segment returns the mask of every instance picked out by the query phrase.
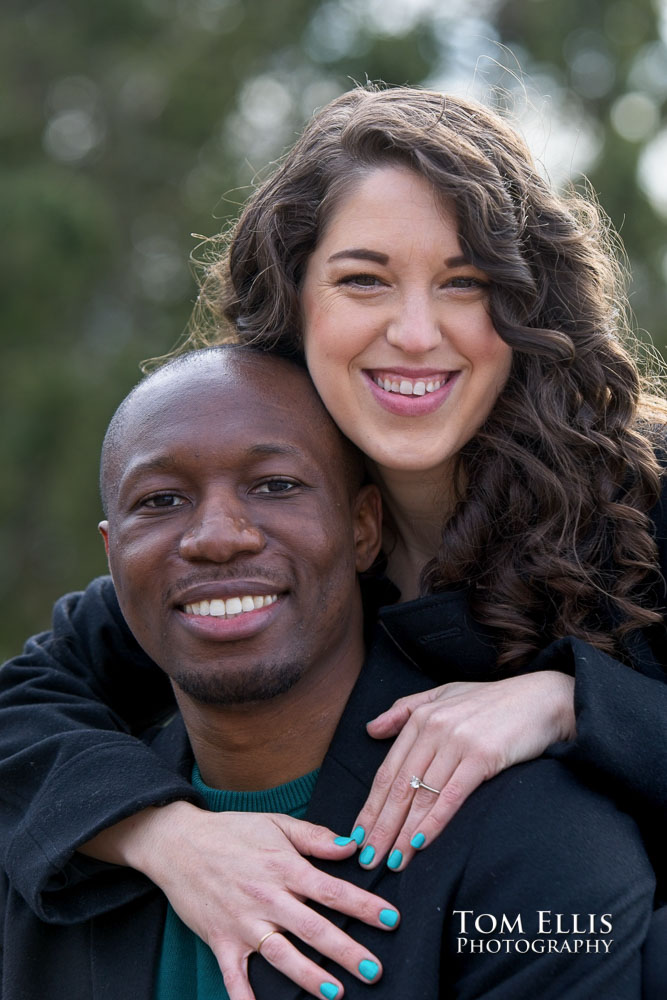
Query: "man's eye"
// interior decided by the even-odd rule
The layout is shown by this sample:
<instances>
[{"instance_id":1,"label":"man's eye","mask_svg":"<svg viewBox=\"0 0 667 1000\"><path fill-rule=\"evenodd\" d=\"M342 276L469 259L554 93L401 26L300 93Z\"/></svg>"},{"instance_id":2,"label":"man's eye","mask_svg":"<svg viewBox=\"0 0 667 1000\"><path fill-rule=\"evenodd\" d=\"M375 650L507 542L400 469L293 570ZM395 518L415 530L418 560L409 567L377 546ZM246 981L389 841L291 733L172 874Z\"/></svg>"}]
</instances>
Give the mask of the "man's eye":
<instances>
[{"instance_id":1,"label":"man's eye","mask_svg":"<svg viewBox=\"0 0 667 1000\"><path fill-rule=\"evenodd\" d=\"M177 507L182 505L187 502L184 498L176 494L165 493L150 496L141 502L141 506L153 509L160 509Z\"/></svg>"},{"instance_id":2,"label":"man's eye","mask_svg":"<svg viewBox=\"0 0 667 1000\"><path fill-rule=\"evenodd\" d=\"M282 479L271 479L259 484L254 489L254 493L275 494L290 492L300 485L292 480Z\"/></svg>"}]
</instances>

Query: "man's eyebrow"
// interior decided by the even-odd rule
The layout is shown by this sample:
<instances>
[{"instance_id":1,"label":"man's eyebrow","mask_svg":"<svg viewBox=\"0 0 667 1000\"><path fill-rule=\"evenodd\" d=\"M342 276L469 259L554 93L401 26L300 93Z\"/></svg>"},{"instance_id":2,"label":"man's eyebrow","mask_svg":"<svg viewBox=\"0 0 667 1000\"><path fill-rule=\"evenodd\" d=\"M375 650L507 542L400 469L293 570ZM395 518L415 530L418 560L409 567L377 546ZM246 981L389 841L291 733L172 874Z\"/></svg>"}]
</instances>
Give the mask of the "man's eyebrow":
<instances>
[{"instance_id":1,"label":"man's eyebrow","mask_svg":"<svg viewBox=\"0 0 667 1000\"><path fill-rule=\"evenodd\" d=\"M157 472L169 472L179 468L180 463L175 461L168 454L145 459L129 466L123 476L124 480L133 479L142 475ZM246 454L251 459L276 456L293 457L303 457L303 451L295 446L283 443L264 442L266 443L256 443L248 448Z\"/></svg>"},{"instance_id":2,"label":"man's eyebrow","mask_svg":"<svg viewBox=\"0 0 667 1000\"><path fill-rule=\"evenodd\" d=\"M133 477L147 473L165 471L170 471L174 468L175 462L168 456L155 456L157 457L147 459L128 466L125 471L124 477L129 476Z\"/></svg>"},{"instance_id":3,"label":"man's eyebrow","mask_svg":"<svg viewBox=\"0 0 667 1000\"><path fill-rule=\"evenodd\" d=\"M277 456L294 457L303 457L304 454L302 450L295 446L284 443L259 443L252 446L248 449L248 456L257 458Z\"/></svg>"}]
</instances>

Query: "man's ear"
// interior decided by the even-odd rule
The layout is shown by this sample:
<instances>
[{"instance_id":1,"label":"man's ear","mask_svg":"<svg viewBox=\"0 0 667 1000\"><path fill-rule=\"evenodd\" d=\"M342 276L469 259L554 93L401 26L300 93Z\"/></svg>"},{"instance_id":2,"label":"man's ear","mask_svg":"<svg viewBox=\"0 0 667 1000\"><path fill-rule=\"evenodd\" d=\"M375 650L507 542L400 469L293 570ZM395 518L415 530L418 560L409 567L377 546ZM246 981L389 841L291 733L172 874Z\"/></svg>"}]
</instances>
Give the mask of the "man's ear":
<instances>
[{"instance_id":1,"label":"man's ear","mask_svg":"<svg viewBox=\"0 0 667 1000\"><path fill-rule=\"evenodd\" d=\"M362 487L354 500L352 513L353 517L355 552L355 564L357 572L363 572L371 566L381 547L382 523L382 503L378 488L373 483Z\"/></svg>"},{"instance_id":2,"label":"man's ear","mask_svg":"<svg viewBox=\"0 0 667 1000\"><path fill-rule=\"evenodd\" d=\"M98 525L98 529L103 538L104 542L105 550L107 557L107 561L109 556L109 525L107 520L101 520Z\"/></svg>"}]
</instances>

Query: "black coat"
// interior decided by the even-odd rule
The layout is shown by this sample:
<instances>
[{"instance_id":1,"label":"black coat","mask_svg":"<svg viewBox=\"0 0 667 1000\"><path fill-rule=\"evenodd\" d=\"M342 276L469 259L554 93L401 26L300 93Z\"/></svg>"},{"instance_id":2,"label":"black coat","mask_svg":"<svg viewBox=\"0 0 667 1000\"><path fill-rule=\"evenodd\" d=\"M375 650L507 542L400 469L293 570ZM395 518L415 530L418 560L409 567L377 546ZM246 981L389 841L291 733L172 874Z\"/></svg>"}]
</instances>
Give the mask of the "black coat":
<instances>
[{"instance_id":1,"label":"black coat","mask_svg":"<svg viewBox=\"0 0 667 1000\"><path fill-rule=\"evenodd\" d=\"M427 1000L456 997L460 1000L588 1000L594 996L623 1000L640 997L640 949L651 916L654 881L635 823L610 800L590 790L561 762L545 758L509 769L475 791L440 838L398 874L382 866L369 872L354 861L316 864L385 897L399 908L403 919L398 930L386 933L334 913L333 919L379 955L384 965L384 978L372 988L341 972L348 998ZM139 874L99 864L88 870L88 892L79 894L73 871L69 885L53 886L54 914L65 920L78 911L78 924L56 925L37 919L18 892L2 882L5 894L3 1000L147 1000L151 998L165 909L164 896ZM365 722L401 696L428 686L429 680L412 669L387 637L379 640L351 696L321 770L307 817L344 833L350 828L388 747L366 736ZM151 750L164 764L166 774L177 770L185 784L193 761L179 716L156 733ZM250 978L258 1000L295 1000L307 996L256 955L250 959ZM611 941L608 953L597 943L598 953L522 951L518 954L504 943L520 937L530 941L585 942ZM82 762L78 792L83 809L106 794L98 772ZM505 917L516 929L491 934L475 931L471 922L482 914ZM594 932L573 933L573 913L596 914ZM471 953L468 938L483 942L497 941L499 950ZM555 934L555 913L566 914L562 935ZM458 911L473 911L463 935ZM614 929L607 934L600 918L607 913ZM550 911L540 932L538 911ZM521 917L523 934L516 927L517 914Z\"/></svg>"}]
</instances>

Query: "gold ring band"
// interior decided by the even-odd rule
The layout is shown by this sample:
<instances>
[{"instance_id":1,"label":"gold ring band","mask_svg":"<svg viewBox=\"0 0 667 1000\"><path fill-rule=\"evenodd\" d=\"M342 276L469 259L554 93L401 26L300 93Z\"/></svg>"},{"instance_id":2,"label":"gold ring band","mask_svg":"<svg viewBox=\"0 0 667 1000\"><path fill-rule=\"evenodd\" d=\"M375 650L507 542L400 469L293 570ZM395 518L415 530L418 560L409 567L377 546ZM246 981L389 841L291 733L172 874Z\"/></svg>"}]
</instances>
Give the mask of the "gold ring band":
<instances>
[{"instance_id":1,"label":"gold ring band","mask_svg":"<svg viewBox=\"0 0 667 1000\"><path fill-rule=\"evenodd\" d=\"M264 935L260 940L256 948L256 953L261 953L261 947L269 937L274 934L279 932L276 930L271 930Z\"/></svg>"}]
</instances>

